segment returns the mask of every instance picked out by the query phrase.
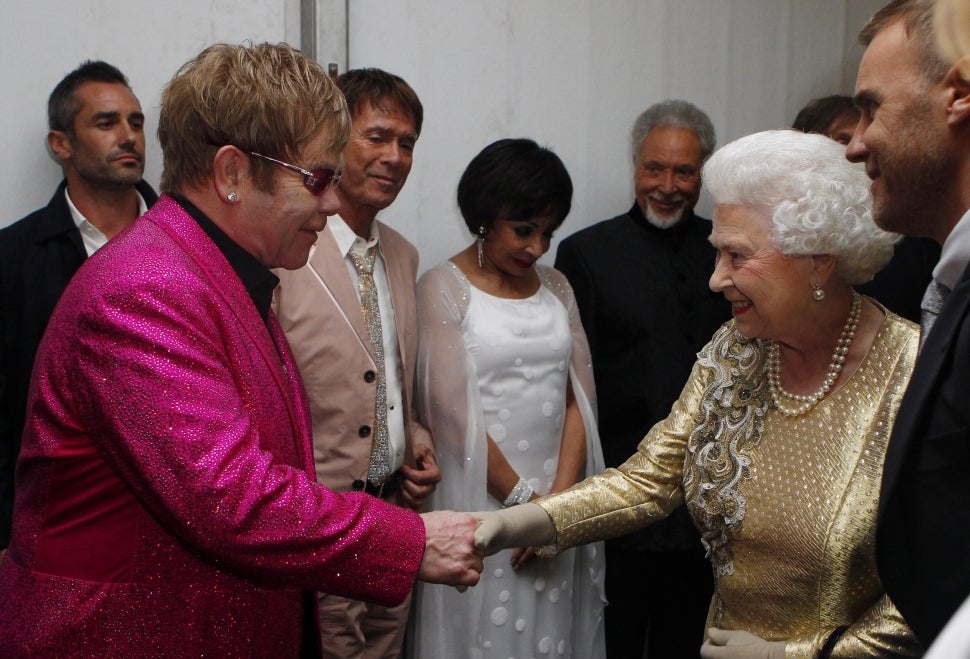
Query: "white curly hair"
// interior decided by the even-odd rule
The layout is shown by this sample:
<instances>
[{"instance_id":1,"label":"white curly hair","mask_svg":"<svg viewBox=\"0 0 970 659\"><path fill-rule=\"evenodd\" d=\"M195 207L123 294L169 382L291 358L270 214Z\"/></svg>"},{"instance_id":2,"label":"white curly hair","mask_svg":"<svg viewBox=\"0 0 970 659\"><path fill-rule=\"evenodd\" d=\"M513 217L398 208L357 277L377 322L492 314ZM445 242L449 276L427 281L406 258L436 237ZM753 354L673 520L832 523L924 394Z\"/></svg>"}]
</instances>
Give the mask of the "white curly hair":
<instances>
[{"instance_id":1,"label":"white curly hair","mask_svg":"<svg viewBox=\"0 0 970 659\"><path fill-rule=\"evenodd\" d=\"M735 140L715 152L703 168L704 185L716 204L752 206L768 210L772 226L769 236L773 245L784 255L834 255L837 259L837 273L851 285L865 283L889 262L901 235L882 231L873 221L870 182L861 164L853 164L846 160L844 146L825 136L790 130L771 130L757 133Z\"/></svg>"}]
</instances>

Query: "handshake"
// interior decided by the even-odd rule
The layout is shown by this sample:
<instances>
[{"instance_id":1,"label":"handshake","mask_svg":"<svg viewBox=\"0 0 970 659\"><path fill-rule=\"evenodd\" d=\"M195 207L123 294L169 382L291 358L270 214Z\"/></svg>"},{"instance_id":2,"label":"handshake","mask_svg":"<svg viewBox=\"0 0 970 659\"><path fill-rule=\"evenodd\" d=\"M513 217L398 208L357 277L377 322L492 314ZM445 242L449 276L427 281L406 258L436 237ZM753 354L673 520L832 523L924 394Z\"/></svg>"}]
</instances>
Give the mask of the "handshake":
<instances>
[{"instance_id":1,"label":"handshake","mask_svg":"<svg viewBox=\"0 0 970 659\"><path fill-rule=\"evenodd\" d=\"M506 548L553 544L555 537L555 528L551 519L541 507L531 502L493 512L462 513L451 511L437 511L422 514L426 532L425 552L417 577L425 582L453 585L462 588L477 584L482 570L484 557Z\"/></svg>"}]
</instances>

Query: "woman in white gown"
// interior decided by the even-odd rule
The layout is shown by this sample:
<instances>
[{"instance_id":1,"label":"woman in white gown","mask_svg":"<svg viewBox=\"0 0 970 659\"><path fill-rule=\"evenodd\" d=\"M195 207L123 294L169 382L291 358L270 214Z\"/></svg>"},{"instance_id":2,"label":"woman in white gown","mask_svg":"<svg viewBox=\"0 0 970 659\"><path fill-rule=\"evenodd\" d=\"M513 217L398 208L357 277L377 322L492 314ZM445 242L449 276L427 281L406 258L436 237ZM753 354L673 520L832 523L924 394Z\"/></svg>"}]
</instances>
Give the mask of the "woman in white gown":
<instances>
[{"instance_id":1,"label":"woman in white gown","mask_svg":"<svg viewBox=\"0 0 970 659\"><path fill-rule=\"evenodd\" d=\"M418 283L419 335L418 389L419 411L435 439L443 479L429 501L432 508L464 510L496 509L522 503L544 493L561 491L604 467L594 418L595 400L589 350L571 290L563 274L535 262L548 250L552 236L571 208L572 183L559 157L528 139L509 139L490 144L471 161L458 186L458 201L464 220L477 240L463 251L426 273ZM579 659L603 657L603 560L601 544L592 544L546 559L534 558L533 548L509 550L487 558L480 585L462 593L448 587L421 585L417 594L412 638L415 657L497 658L572 657Z\"/></svg>"}]
</instances>

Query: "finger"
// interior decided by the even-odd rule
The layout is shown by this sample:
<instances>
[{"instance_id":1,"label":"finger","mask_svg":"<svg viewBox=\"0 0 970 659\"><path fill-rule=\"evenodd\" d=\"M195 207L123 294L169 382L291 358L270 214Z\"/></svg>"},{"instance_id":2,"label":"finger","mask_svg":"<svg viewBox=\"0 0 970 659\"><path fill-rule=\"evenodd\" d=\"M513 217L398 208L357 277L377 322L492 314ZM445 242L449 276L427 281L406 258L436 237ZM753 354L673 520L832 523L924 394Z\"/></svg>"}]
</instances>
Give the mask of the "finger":
<instances>
[{"instance_id":1,"label":"finger","mask_svg":"<svg viewBox=\"0 0 970 659\"><path fill-rule=\"evenodd\" d=\"M701 659L718 659L718 652L722 649L712 645L709 641L705 641L705 642L700 649L700 655Z\"/></svg>"},{"instance_id":2,"label":"finger","mask_svg":"<svg viewBox=\"0 0 970 659\"><path fill-rule=\"evenodd\" d=\"M708 633L709 643L714 646L724 646L727 642L730 636L728 631L713 627L708 629Z\"/></svg>"},{"instance_id":3,"label":"finger","mask_svg":"<svg viewBox=\"0 0 970 659\"><path fill-rule=\"evenodd\" d=\"M410 482L406 481L402 483L399 491L404 498L408 500L420 502L422 500L429 494L431 490L430 488L418 486Z\"/></svg>"},{"instance_id":4,"label":"finger","mask_svg":"<svg viewBox=\"0 0 970 659\"><path fill-rule=\"evenodd\" d=\"M470 566L462 572L460 576L456 580L456 587L459 586L466 588L470 586L474 586L480 581L480 574L484 566L482 561L480 558L472 562Z\"/></svg>"},{"instance_id":5,"label":"finger","mask_svg":"<svg viewBox=\"0 0 970 659\"><path fill-rule=\"evenodd\" d=\"M490 542L494 536L495 529L489 519L480 517L475 517L480 522L474 532L474 543L475 549L483 551L487 549Z\"/></svg>"},{"instance_id":6,"label":"finger","mask_svg":"<svg viewBox=\"0 0 970 659\"><path fill-rule=\"evenodd\" d=\"M420 493L424 495L430 494L435 488L440 480L419 472L419 475L405 476L405 480L401 483L402 489L406 488L415 493Z\"/></svg>"},{"instance_id":7,"label":"finger","mask_svg":"<svg viewBox=\"0 0 970 659\"><path fill-rule=\"evenodd\" d=\"M514 551L511 560L513 569L517 569L531 560L535 553L535 549L531 547L524 548L519 548Z\"/></svg>"},{"instance_id":8,"label":"finger","mask_svg":"<svg viewBox=\"0 0 970 659\"><path fill-rule=\"evenodd\" d=\"M401 494L401 500L404 505L413 510L420 513L422 507L423 499L418 499L406 493L402 489Z\"/></svg>"}]
</instances>

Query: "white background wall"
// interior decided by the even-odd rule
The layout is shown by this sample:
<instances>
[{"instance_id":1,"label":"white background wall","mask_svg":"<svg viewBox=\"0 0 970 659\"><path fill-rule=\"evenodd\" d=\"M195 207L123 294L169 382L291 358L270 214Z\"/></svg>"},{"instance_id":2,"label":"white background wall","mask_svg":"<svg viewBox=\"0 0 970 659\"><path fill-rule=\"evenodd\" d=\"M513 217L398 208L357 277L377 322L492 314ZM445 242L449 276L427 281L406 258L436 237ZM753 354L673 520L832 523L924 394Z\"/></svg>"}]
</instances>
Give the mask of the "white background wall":
<instances>
[{"instance_id":1,"label":"white background wall","mask_svg":"<svg viewBox=\"0 0 970 659\"><path fill-rule=\"evenodd\" d=\"M126 0L0 0L0 191L0 227L10 223L46 204L62 177L60 167L46 148L48 96L62 77L86 59L102 59L120 68L125 73L146 115L147 158L145 179L157 187L163 163L155 134L161 90L180 66L207 46L218 41L237 43L244 40L299 43L299 0Z\"/></svg>"},{"instance_id":2,"label":"white background wall","mask_svg":"<svg viewBox=\"0 0 970 659\"><path fill-rule=\"evenodd\" d=\"M342 67L378 66L405 77L421 96L427 113L410 180L395 204L382 215L420 247L424 269L458 251L471 240L458 216L453 192L466 163L486 144L501 137L528 136L554 149L563 159L575 182L573 209L559 236L625 211L632 203L629 129L635 116L652 102L675 97L690 100L711 114L721 144L753 131L787 126L804 102L826 93L851 93L860 51L854 44L857 31L882 0L401 0L326 0L318 0L317 24L347 23L348 61L337 55ZM46 151L46 98L57 81L85 58L103 58L126 72L148 116L148 181L157 185L162 159L154 137L160 89L182 63L213 41L287 41L299 45L301 0L131 0L123 4L105 0L0 0L0 73L4 92L0 97L0 227L45 204L61 175ZM316 44L322 60L330 59L332 43ZM709 214L710 204L703 196L698 210Z\"/></svg>"}]
</instances>

